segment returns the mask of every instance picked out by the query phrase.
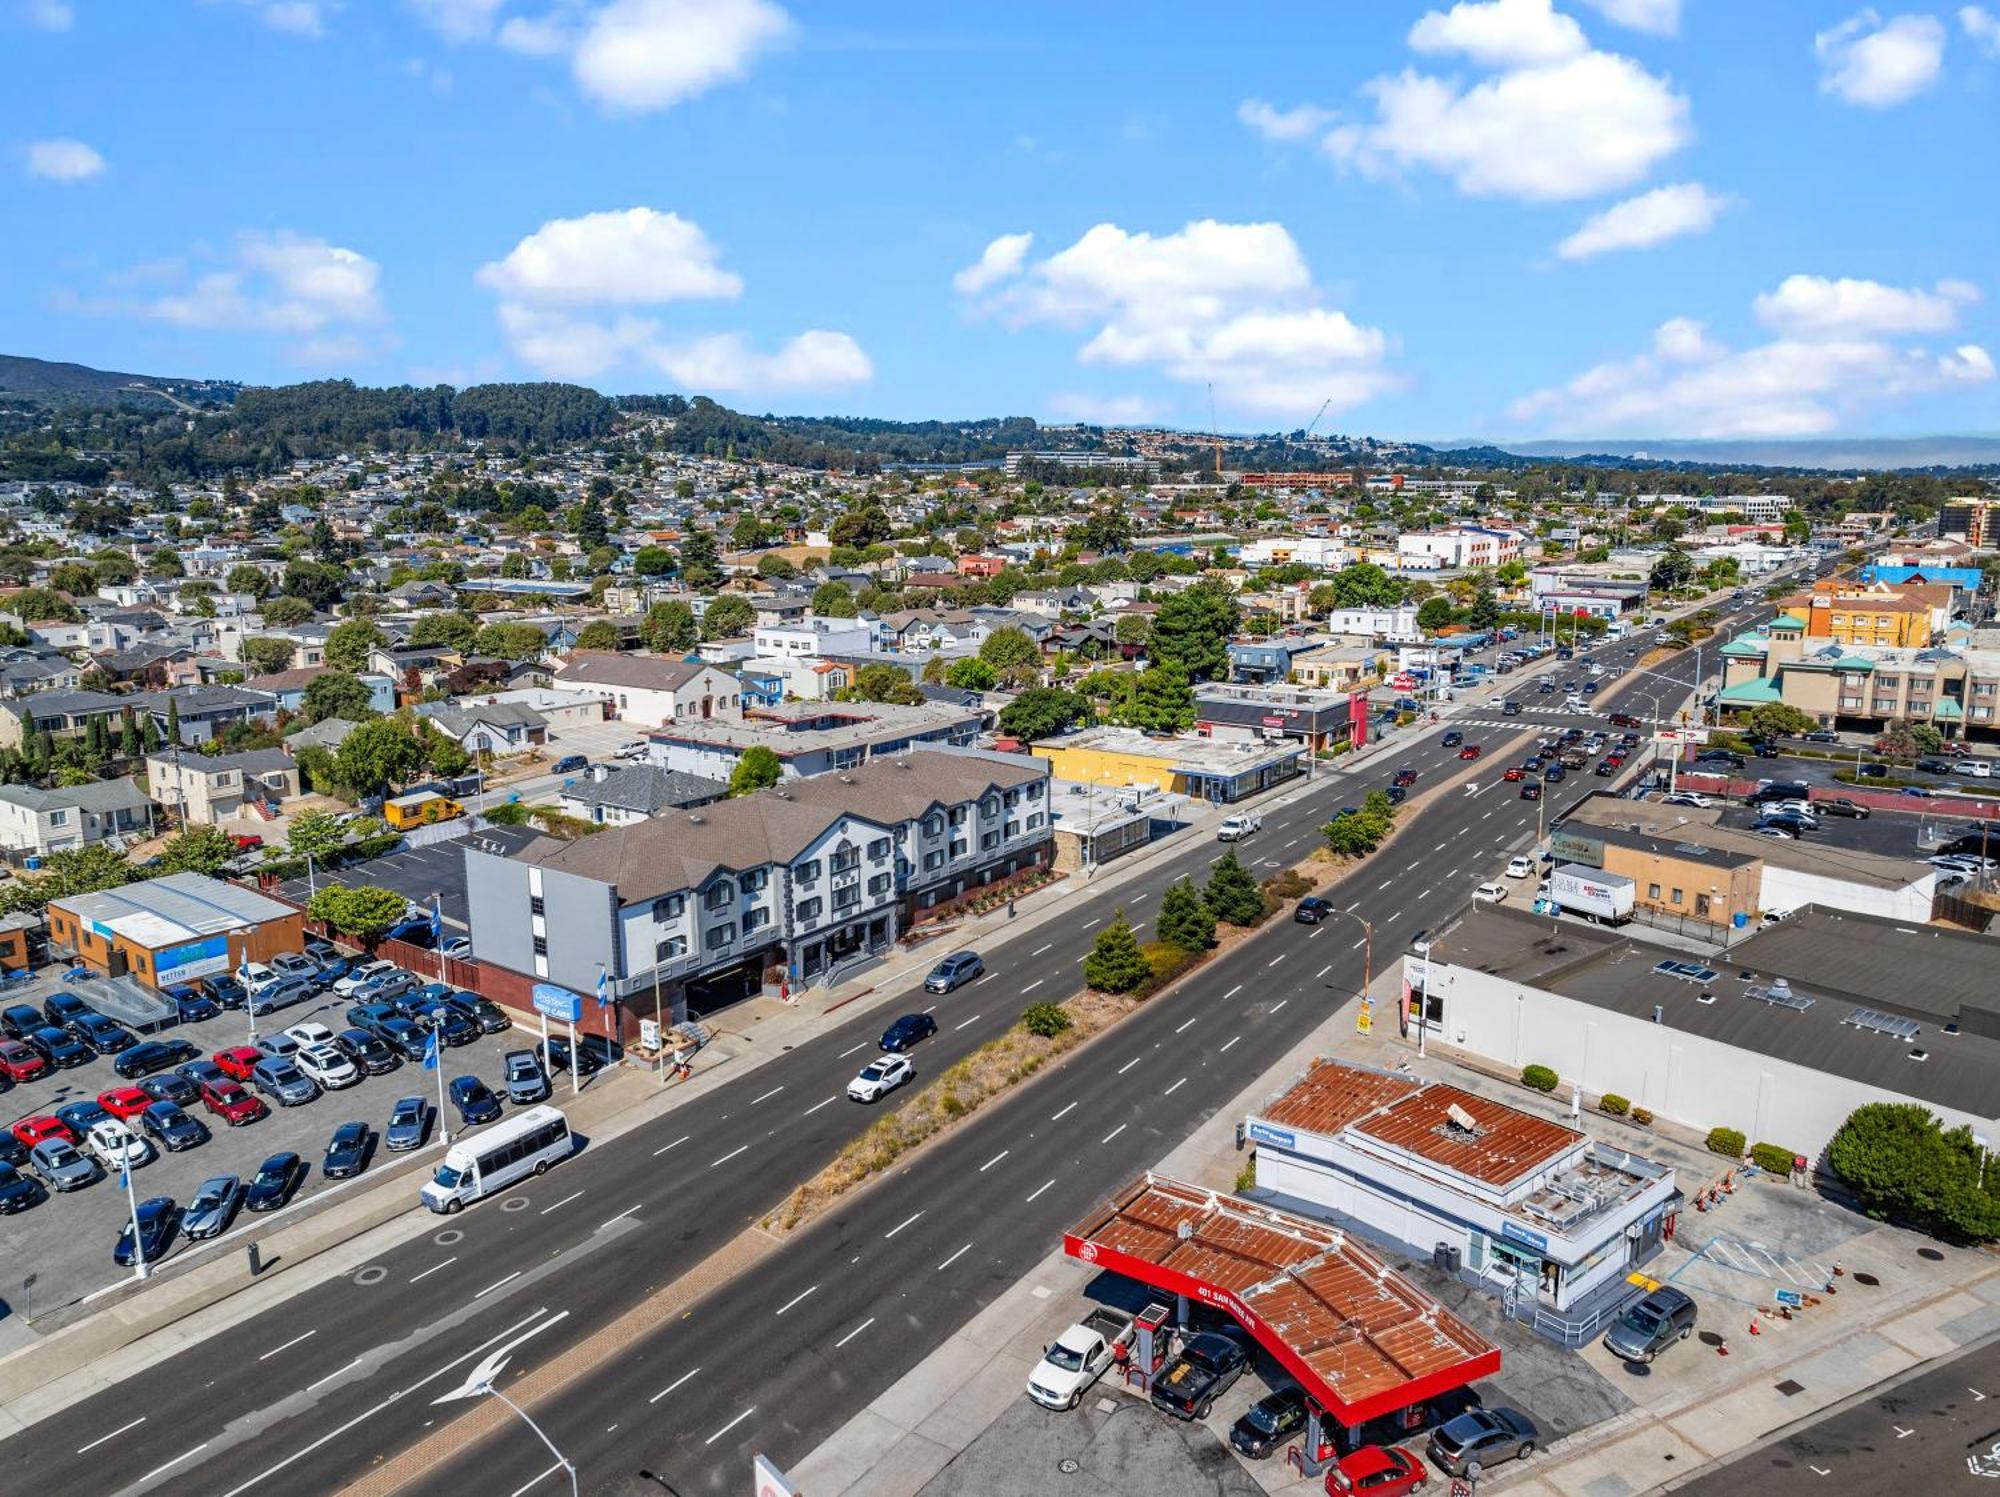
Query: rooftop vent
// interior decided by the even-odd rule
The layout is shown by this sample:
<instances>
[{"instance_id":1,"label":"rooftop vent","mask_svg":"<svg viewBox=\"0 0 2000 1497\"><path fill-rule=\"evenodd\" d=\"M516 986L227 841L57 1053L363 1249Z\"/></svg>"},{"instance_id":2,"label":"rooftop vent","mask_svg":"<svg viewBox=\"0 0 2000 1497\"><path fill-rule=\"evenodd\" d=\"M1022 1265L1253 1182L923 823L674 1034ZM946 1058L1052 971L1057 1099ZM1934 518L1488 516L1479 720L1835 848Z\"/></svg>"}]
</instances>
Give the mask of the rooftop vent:
<instances>
[{"instance_id":1,"label":"rooftop vent","mask_svg":"<svg viewBox=\"0 0 2000 1497\"><path fill-rule=\"evenodd\" d=\"M688 815L688 821L692 824L701 824L704 819L699 813L690 812Z\"/></svg>"},{"instance_id":2,"label":"rooftop vent","mask_svg":"<svg viewBox=\"0 0 2000 1497\"><path fill-rule=\"evenodd\" d=\"M1908 1059L1915 1062L1922 1062L1928 1060L1928 1051L1922 1048L1912 1048L1908 1053Z\"/></svg>"}]
</instances>

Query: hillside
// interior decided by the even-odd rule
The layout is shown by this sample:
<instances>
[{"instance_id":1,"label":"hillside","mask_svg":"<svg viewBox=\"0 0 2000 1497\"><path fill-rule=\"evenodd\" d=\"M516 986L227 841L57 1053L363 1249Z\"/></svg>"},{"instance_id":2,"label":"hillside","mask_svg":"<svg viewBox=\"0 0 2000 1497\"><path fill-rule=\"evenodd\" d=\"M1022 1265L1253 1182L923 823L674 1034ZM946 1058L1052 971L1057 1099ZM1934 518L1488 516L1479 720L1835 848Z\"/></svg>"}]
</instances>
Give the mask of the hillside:
<instances>
[{"instance_id":1,"label":"hillside","mask_svg":"<svg viewBox=\"0 0 2000 1497\"><path fill-rule=\"evenodd\" d=\"M225 405L232 402L239 387L233 382L174 376L154 376L101 370L80 364L48 361L24 356L0 355L0 395L25 396L46 404L116 405L124 400L152 401L200 406Z\"/></svg>"}]
</instances>

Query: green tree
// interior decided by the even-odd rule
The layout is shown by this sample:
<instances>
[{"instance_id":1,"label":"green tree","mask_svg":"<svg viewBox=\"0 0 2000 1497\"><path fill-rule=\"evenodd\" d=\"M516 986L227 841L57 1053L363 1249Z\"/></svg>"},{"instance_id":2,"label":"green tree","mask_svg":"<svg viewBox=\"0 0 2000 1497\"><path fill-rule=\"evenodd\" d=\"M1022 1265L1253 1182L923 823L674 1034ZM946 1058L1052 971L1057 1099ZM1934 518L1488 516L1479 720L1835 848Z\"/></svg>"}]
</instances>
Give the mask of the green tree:
<instances>
[{"instance_id":1,"label":"green tree","mask_svg":"<svg viewBox=\"0 0 2000 1497\"><path fill-rule=\"evenodd\" d=\"M269 599L261 604L259 611L266 625L277 628L293 628L305 623L313 617L315 610L312 604L304 598L282 595Z\"/></svg>"},{"instance_id":2,"label":"green tree","mask_svg":"<svg viewBox=\"0 0 2000 1497\"><path fill-rule=\"evenodd\" d=\"M1491 630L1499 624L1502 612L1492 590L1482 587L1477 593L1467 613L1467 623L1476 629Z\"/></svg>"},{"instance_id":3,"label":"green tree","mask_svg":"<svg viewBox=\"0 0 2000 1497\"><path fill-rule=\"evenodd\" d=\"M372 886L350 887L339 885L329 885L320 889L309 902L308 915L338 932L365 943L384 934L402 919L407 901L403 895L387 889Z\"/></svg>"},{"instance_id":4,"label":"green tree","mask_svg":"<svg viewBox=\"0 0 2000 1497\"><path fill-rule=\"evenodd\" d=\"M654 577L668 575L676 569L675 557L669 549L657 546L644 546L634 554L632 565L634 573L643 577Z\"/></svg>"},{"instance_id":5,"label":"green tree","mask_svg":"<svg viewBox=\"0 0 2000 1497\"><path fill-rule=\"evenodd\" d=\"M747 633L756 627L757 618L756 611L748 598L736 593L724 593L711 601L704 612L701 622L703 637L710 640L729 638Z\"/></svg>"},{"instance_id":6,"label":"green tree","mask_svg":"<svg viewBox=\"0 0 2000 1497\"><path fill-rule=\"evenodd\" d=\"M134 881L137 874L124 855L101 843L77 849L60 850L45 856L40 874L19 876L0 885L0 913L43 910L50 899L65 898L121 886Z\"/></svg>"},{"instance_id":7,"label":"green tree","mask_svg":"<svg viewBox=\"0 0 2000 1497\"><path fill-rule=\"evenodd\" d=\"M811 611L818 616L832 618L852 618L857 616L858 607L851 590L846 583L836 580L830 580L819 585L812 594Z\"/></svg>"},{"instance_id":8,"label":"green tree","mask_svg":"<svg viewBox=\"0 0 2000 1497\"><path fill-rule=\"evenodd\" d=\"M773 580L787 580L798 576L798 568L785 557L775 552L770 552L759 557L756 566L757 574L763 578Z\"/></svg>"},{"instance_id":9,"label":"green tree","mask_svg":"<svg viewBox=\"0 0 2000 1497\"><path fill-rule=\"evenodd\" d=\"M1152 621L1149 615L1136 613L1126 613L1119 616L1114 625L1114 637L1119 645L1136 649L1144 648L1151 635Z\"/></svg>"},{"instance_id":10,"label":"green tree","mask_svg":"<svg viewBox=\"0 0 2000 1497\"><path fill-rule=\"evenodd\" d=\"M345 844L345 831L333 814L322 810L308 810L291 817L287 838L287 849L294 858L314 857L322 864Z\"/></svg>"},{"instance_id":11,"label":"green tree","mask_svg":"<svg viewBox=\"0 0 2000 1497\"><path fill-rule=\"evenodd\" d=\"M48 620L70 623L81 622L82 614L67 598L52 589L28 587L9 594L0 595L0 609L31 622Z\"/></svg>"},{"instance_id":12,"label":"green tree","mask_svg":"<svg viewBox=\"0 0 2000 1497\"><path fill-rule=\"evenodd\" d=\"M782 777L782 763L774 751L762 745L755 745L745 750L739 758L730 775L728 793L730 797L747 795L776 785Z\"/></svg>"},{"instance_id":13,"label":"green tree","mask_svg":"<svg viewBox=\"0 0 2000 1497\"><path fill-rule=\"evenodd\" d=\"M244 639L240 652L243 663L254 674L269 674L289 669L295 656L297 647L292 640L271 636L255 636Z\"/></svg>"},{"instance_id":14,"label":"green tree","mask_svg":"<svg viewBox=\"0 0 2000 1497\"><path fill-rule=\"evenodd\" d=\"M1088 700L1077 693L1056 688L1030 687L1017 695L999 714L998 723L1001 732L1026 742L1034 742L1054 736L1087 716L1090 710Z\"/></svg>"},{"instance_id":15,"label":"green tree","mask_svg":"<svg viewBox=\"0 0 2000 1497\"><path fill-rule=\"evenodd\" d=\"M431 774L449 779L468 773L473 763L471 754L459 743L438 729L434 724L426 722L419 734L419 744L423 765Z\"/></svg>"},{"instance_id":16,"label":"green tree","mask_svg":"<svg viewBox=\"0 0 2000 1497\"><path fill-rule=\"evenodd\" d=\"M691 649L698 643L699 631L692 611L687 604L676 601L667 601L656 605L647 612L641 626L641 634L648 647L659 654L678 654Z\"/></svg>"},{"instance_id":17,"label":"green tree","mask_svg":"<svg viewBox=\"0 0 2000 1497\"><path fill-rule=\"evenodd\" d=\"M1263 895L1254 877L1240 862L1233 848L1213 866L1203 894L1204 902L1218 921L1242 927L1252 926L1264 917Z\"/></svg>"},{"instance_id":18,"label":"green tree","mask_svg":"<svg viewBox=\"0 0 2000 1497\"><path fill-rule=\"evenodd\" d=\"M693 530L683 537L680 547L680 571L687 586L698 591L708 591L720 585L724 577L720 564L718 547L714 533L703 530Z\"/></svg>"},{"instance_id":19,"label":"green tree","mask_svg":"<svg viewBox=\"0 0 2000 1497\"><path fill-rule=\"evenodd\" d=\"M347 592L350 584L344 569L333 564L295 560L289 563L284 574L281 590L283 594L304 599L317 610L331 609Z\"/></svg>"},{"instance_id":20,"label":"green tree","mask_svg":"<svg viewBox=\"0 0 2000 1497\"><path fill-rule=\"evenodd\" d=\"M599 619L586 624L577 634L576 649L580 651L597 651L610 652L615 651L620 647L621 637L617 625L607 619Z\"/></svg>"},{"instance_id":21,"label":"green tree","mask_svg":"<svg viewBox=\"0 0 2000 1497\"><path fill-rule=\"evenodd\" d=\"M1229 674L1228 642L1241 626L1241 611L1235 595L1218 579L1206 578L1164 600L1156 613L1148 652L1154 662L1175 664L1190 681L1204 681Z\"/></svg>"},{"instance_id":22,"label":"green tree","mask_svg":"<svg viewBox=\"0 0 2000 1497\"><path fill-rule=\"evenodd\" d=\"M532 567L528 557L524 553L516 551L508 554L502 558L499 569L499 576L506 580L526 580L532 575Z\"/></svg>"},{"instance_id":23,"label":"green tree","mask_svg":"<svg viewBox=\"0 0 2000 1497\"><path fill-rule=\"evenodd\" d=\"M1669 592L1679 588L1685 584L1694 571L1694 564L1688 553L1677 545L1669 545L1654 561L1649 572L1649 585L1655 590Z\"/></svg>"},{"instance_id":24,"label":"green tree","mask_svg":"<svg viewBox=\"0 0 2000 1497\"><path fill-rule=\"evenodd\" d=\"M1434 595L1423 602L1418 608L1416 620L1419 627L1430 634L1451 625L1456 619L1456 611L1448 598L1442 595Z\"/></svg>"},{"instance_id":25,"label":"green tree","mask_svg":"<svg viewBox=\"0 0 2000 1497\"><path fill-rule=\"evenodd\" d=\"M541 629L533 625L519 622L498 622L481 627L474 639L474 649L477 654L503 660L522 663L538 660L548 651L548 639Z\"/></svg>"},{"instance_id":26,"label":"green tree","mask_svg":"<svg viewBox=\"0 0 2000 1497\"><path fill-rule=\"evenodd\" d=\"M306 685L302 700L301 715L309 725L334 717L359 722L378 715L373 707L369 687L353 675L330 671L316 677Z\"/></svg>"},{"instance_id":27,"label":"green tree","mask_svg":"<svg viewBox=\"0 0 2000 1497\"><path fill-rule=\"evenodd\" d=\"M1875 752L1892 763L1908 764L1913 762L1920 750L1912 725L1903 719L1895 719L1887 723L1875 742Z\"/></svg>"},{"instance_id":28,"label":"green tree","mask_svg":"<svg viewBox=\"0 0 2000 1497\"><path fill-rule=\"evenodd\" d=\"M1161 662L1136 675L1131 694L1118 713L1121 721L1146 733L1184 733L1194 725L1197 713L1192 689L1185 674L1174 662Z\"/></svg>"},{"instance_id":29,"label":"green tree","mask_svg":"<svg viewBox=\"0 0 2000 1497\"><path fill-rule=\"evenodd\" d=\"M471 650L479 628L478 621L469 614L453 610L427 614L413 624L408 637L409 646L425 648L447 648L462 654Z\"/></svg>"},{"instance_id":30,"label":"green tree","mask_svg":"<svg viewBox=\"0 0 2000 1497\"><path fill-rule=\"evenodd\" d=\"M159 853L161 871L169 873L192 872L214 877L234 854L235 849L229 837L215 826L188 826L178 834L166 840Z\"/></svg>"},{"instance_id":31,"label":"green tree","mask_svg":"<svg viewBox=\"0 0 2000 1497\"><path fill-rule=\"evenodd\" d=\"M992 631L980 645L979 659L996 670L1003 671L1016 667L1033 667L1039 665L1041 657L1039 648L1031 636L1023 629L1011 625Z\"/></svg>"},{"instance_id":32,"label":"green tree","mask_svg":"<svg viewBox=\"0 0 2000 1497\"><path fill-rule=\"evenodd\" d=\"M1169 887L1162 896L1156 927L1159 938L1187 952L1197 953L1214 944L1216 920L1207 903L1189 878L1184 878Z\"/></svg>"},{"instance_id":33,"label":"green tree","mask_svg":"<svg viewBox=\"0 0 2000 1497\"><path fill-rule=\"evenodd\" d=\"M1914 1224L1937 1236L1964 1243L1988 1242L2000 1236L2000 1204L1988 1175L2000 1175L1965 1125L1947 1131L1931 1110L1919 1103L1868 1103L1854 1110L1827 1146L1827 1165L1855 1194L1870 1217Z\"/></svg>"},{"instance_id":34,"label":"green tree","mask_svg":"<svg viewBox=\"0 0 2000 1497\"><path fill-rule=\"evenodd\" d=\"M1375 563L1362 562L1341 569L1332 580L1340 607L1349 608L1394 606L1404 600L1406 585Z\"/></svg>"},{"instance_id":35,"label":"green tree","mask_svg":"<svg viewBox=\"0 0 2000 1497\"><path fill-rule=\"evenodd\" d=\"M1129 992L1141 985L1151 975L1151 968L1121 907L1111 922L1101 929L1083 963L1083 977L1088 986L1099 991L1115 993Z\"/></svg>"},{"instance_id":36,"label":"green tree","mask_svg":"<svg viewBox=\"0 0 2000 1497\"><path fill-rule=\"evenodd\" d=\"M1022 1013L1020 1024L1028 1033L1043 1038L1052 1039L1073 1028L1073 1021L1067 1010L1059 1003L1043 1001L1029 1005Z\"/></svg>"},{"instance_id":37,"label":"green tree","mask_svg":"<svg viewBox=\"0 0 2000 1497\"><path fill-rule=\"evenodd\" d=\"M975 656L958 659L943 667L942 674L945 684L960 690L983 691L991 690L997 684L998 676L992 666ZM943 662L934 660L938 665Z\"/></svg>"},{"instance_id":38,"label":"green tree","mask_svg":"<svg viewBox=\"0 0 2000 1497\"><path fill-rule=\"evenodd\" d=\"M908 705L915 705L925 700L921 690L908 672L897 666L885 663L873 663L862 667L853 675L850 687L841 695L848 700Z\"/></svg>"},{"instance_id":39,"label":"green tree","mask_svg":"<svg viewBox=\"0 0 2000 1497\"><path fill-rule=\"evenodd\" d=\"M336 751L334 765L339 781L361 795L382 794L414 777L422 766L422 753L417 739L403 722L379 718L361 723L349 732Z\"/></svg>"},{"instance_id":40,"label":"green tree","mask_svg":"<svg viewBox=\"0 0 2000 1497\"><path fill-rule=\"evenodd\" d=\"M230 593L245 594L260 600L270 597L274 590L273 580L264 569L248 563L240 563L230 569L225 578L225 586Z\"/></svg>"},{"instance_id":41,"label":"green tree","mask_svg":"<svg viewBox=\"0 0 2000 1497\"><path fill-rule=\"evenodd\" d=\"M843 513L828 532L831 545L860 548L887 541L894 532L893 523L881 505L869 504Z\"/></svg>"},{"instance_id":42,"label":"green tree","mask_svg":"<svg viewBox=\"0 0 2000 1497\"><path fill-rule=\"evenodd\" d=\"M755 548L763 542L765 530L763 522L755 515L746 511L738 516L731 533L732 544L739 551L747 551Z\"/></svg>"},{"instance_id":43,"label":"green tree","mask_svg":"<svg viewBox=\"0 0 2000 1497\"><path fill-rule=\"evenodd\" d=\"M1819 728L1819 722L1815 717L1795 707L1780 703L1766 703L1754 708L1747 716L1745 724L1752 733L1769 738L1801 735Z\"/></svg>"},{"instance_id":44,"label":"green tree","mask_svg":"<svg viewBox=\"0 0 2000 1497\"><path fill-rule=\"evenodd\" d=\"M167 742L172 745L180 745L184 742L182 734L178 697L170 696L168 700L167 722L165 731Z\"/></svg>"},{"instance_id":45,"label":"green tree","mask_svg":"<svg viewBox=\"0 0 2000 1497\"><path fill-rule=\"evenodd\" d=\"M374 649L387 643L386 637L378 627L366 619L354 619L337 625L327 635L324 654L325 662L331 669L353 674L364 670Z\"/></svg>"}]
</instances>

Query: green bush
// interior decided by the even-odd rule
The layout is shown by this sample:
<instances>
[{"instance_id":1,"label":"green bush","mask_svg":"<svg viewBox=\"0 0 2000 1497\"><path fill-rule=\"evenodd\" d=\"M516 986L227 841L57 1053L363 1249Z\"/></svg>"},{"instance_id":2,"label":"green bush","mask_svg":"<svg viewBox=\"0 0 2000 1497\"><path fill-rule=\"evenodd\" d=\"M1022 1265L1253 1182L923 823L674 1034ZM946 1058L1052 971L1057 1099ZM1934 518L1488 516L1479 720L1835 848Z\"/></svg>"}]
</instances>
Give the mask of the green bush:
<instances>
[{"instance_id":1,"label":"green bush","mask_svg":"<svg viewBox=\"0 0 2000 1497\"><path fill-rule=\"evenodd\" d=\"M1966 1126L1945 1130L1940 1120L1920 1103L1869 1103L1856 1109L1827 1144L1826 1165L1853 1191L1869 1217L1916 1226L1946 1240L1969 1243L1991 1241L2000 1236L2000 1168Z\"/></svg>"},{"instance_id":2,"label":"green bush","mask_svg":"<svg viewBox=\"0 0 2000 1497\"><path fill-rule=\"evenodd\" d=\"M1625 1116L1630 1110L1629 1100L1617 1094L1604 1094L1597 1104L1600 1111L1613 1116Z\"/></svg>"},{"instance_id":3,"label":"green bush","mask_svg":"<svg viewBox=\"0 0 2000 1497\"><path fill-rule=\"evenodd\" d=\"M1240 1194L1251 1190L1256 1185L1256 1168L1253 1154L1236 1175L1233 1186L1234 1191Z\"/></svg>"},{"instance_id":4,"label":"green bush","mask_svg":"<svg viewBox=\"0 0 2000 1497\"><path fill-rule=\"evenodd\" d=\"M1560 1077L1555 1070L1540 1064L1531 1064L1523 1069L1520 1079L1523 1085L1543 1093L1551 1092L1559 1085Z\"/></svg>"},{"instance_id":5,"label":"green bush","mask_svg":"<svg viewBox=\"0 0 2000 1497\"><path fill-rule=\"evenodd\" d=\"M1725 1127L1717 1127L1710 1130L1706 1140L1706 1146L1710 1152L1734 1159L1742 1158L1746 1143L1745 1135L1739 1130Z\"/></svg>"},{"instance_id":6,"label":"green bush","mask_svg":"<svg viewBox=\"0 0 2000 1497\"><path fill-rule=\"evenodd\" d=\"M1311 880L1295 870L1289 869L1265 879L1264 887L1281 899L1299 899L1312 892L1313 886Z\"/></svg>"},{"instance_id":7,"label":"green bush","mask_svg":"<svg viewBox=\"0 0 2000 1497\"><path fill-rule=\"evenodd\" d=\"M1022 1013L1021 1023L1029 1033L1044 1038L1053 1038L1073 1028L1073 1021L1067 1010L1059 1003L1045 1001L1032 1004Z\"/></svg>"},{"instance_id":8,"label":"green bush","mask_svg":"<svg viewBox=\"0 0 2000 1497\"><path fill-rule=\"evenodd\" d=\"M1654 1115L1649 1110L1642 1107L1636 1107L1631 1110L1630 1119L1634 1122L1641 1125L1649 1125L1653 1120Z\"/></svg>"},{"instance_id":9,"label":"green bush","mask_svg":"<svg viewBox=\"0 0 2000 1497\"><path fill-rule=\"evenodd\" d=\"M1765 1172L1779 1176L1789 1176L1797 1152L1786 1147L1764 1142L1759 1142L1751 1146L1750 1153L1752 1162Z\"/></svg>"}]
</instances>

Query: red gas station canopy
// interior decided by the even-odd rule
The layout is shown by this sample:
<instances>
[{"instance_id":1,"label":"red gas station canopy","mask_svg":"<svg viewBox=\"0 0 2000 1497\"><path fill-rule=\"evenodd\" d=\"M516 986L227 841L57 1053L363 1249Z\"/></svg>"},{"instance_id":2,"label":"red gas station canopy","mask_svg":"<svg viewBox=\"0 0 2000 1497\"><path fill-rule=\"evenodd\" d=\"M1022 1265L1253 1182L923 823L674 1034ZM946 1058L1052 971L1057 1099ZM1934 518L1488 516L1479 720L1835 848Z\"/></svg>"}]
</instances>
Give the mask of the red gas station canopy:
<instances>
[{"instance_id":1,"label":"red gas station canopy","mask_svg":"<svg viewBox=\"0 0 2000 1497\"><path fill-rule=\"evenodd\" d=\"M1335 1419L1353 1426L1494 1374L1500 1367L1500 1350L1389 1268L1381 1258L1336 1227L1149 1173L1134 1180L1064 1237L1065 1252L1081 1261L1222 1309L1243 1326Z\"/></svg>"}]
</instances>

